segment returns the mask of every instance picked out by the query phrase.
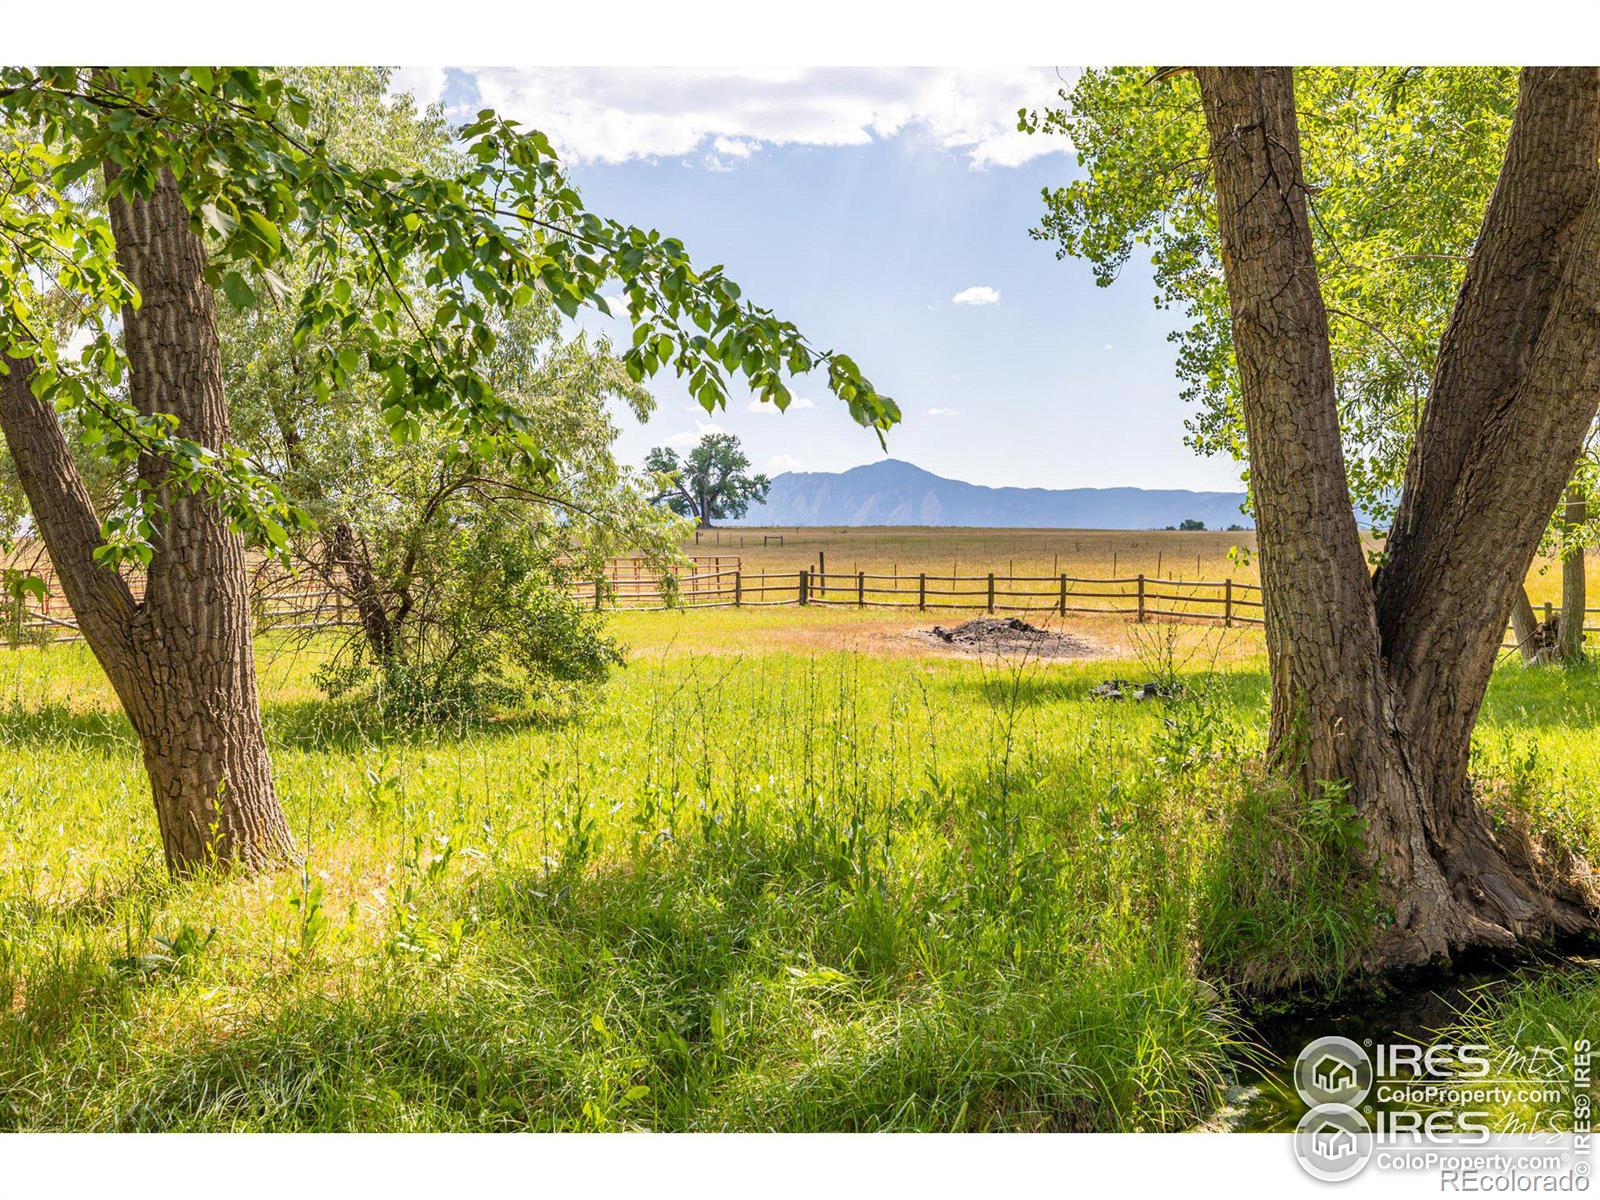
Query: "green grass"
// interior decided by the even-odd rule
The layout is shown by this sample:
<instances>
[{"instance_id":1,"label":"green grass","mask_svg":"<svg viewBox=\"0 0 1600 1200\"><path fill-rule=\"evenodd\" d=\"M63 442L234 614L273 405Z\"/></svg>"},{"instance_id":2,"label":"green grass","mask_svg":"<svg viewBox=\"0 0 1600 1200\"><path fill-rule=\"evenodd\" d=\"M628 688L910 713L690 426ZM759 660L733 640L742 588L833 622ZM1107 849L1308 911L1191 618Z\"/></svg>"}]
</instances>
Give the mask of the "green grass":
<instances>
[{"instance_id":1,"label":"green grass","mask_svg":"<svg viewBox=\"0 0 1600 1200\"><path fill-rule=\"evenodd\" d=\"M1236 655L1180 706L1094 703L1086 688L1129 664L1057 663L1020 670L950 660L771 650L758 636L776 617L724 613L698 643L663 630L692 631L691 613L629 618L623 632L656 650L635 660L583 714L426 734L384 732L319 699L307 681L315 661L263 652L265 709L280 792L308 864L255 880L166 881L135 743L88 654L68 647L0 655L0 1129L1185 1129L1211 1109L1242 1034L1224 979L1335 960L1362 936L1368 901L1341 874L1339 806L1303 811L1253 777L1266 693L1261 661ZM1582 843L1600 829L1600 750L1589 735L1600 700L1595 676L1514 670L1497 679L1481 739L1481 767L1506 780L1505 798Z\"/></svg>"}]
</instances>

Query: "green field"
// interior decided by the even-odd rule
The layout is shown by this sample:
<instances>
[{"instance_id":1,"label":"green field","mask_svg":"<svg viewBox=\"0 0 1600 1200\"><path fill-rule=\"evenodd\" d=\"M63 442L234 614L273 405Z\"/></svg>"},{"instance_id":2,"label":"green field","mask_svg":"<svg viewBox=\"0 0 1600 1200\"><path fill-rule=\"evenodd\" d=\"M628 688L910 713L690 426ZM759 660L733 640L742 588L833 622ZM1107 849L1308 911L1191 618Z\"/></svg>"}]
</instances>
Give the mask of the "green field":
<instances>
[{"instance_id":1,"label":"green field","mask_svg":"<svg viewBox=\"0 0 1600 1200\"><path fill-rule=\"evenodd\" d=\"M86 650L71 646L0 654L0 1129L1184 1129L1211 1113L1248 1040L1246 992L1289 970L1324 974L1368 929L1372 905L1341 864L1352 829L1337 808L1295 805L1256 774L1267 691L1258 640L1189 627L1143 642L1101 626L1111 660L1045 663L955 660L885 643L881 617L786 610L618 616L634 658L585 712L420 734L385 731L318 697L309 680L316 654L261 646L265 707L280 792L307 859L304 872L168 883L134 739ZM1503 808L1592 851L1600 847L1600 674L1509 667L1496 676L1478 739L1478 768ZM1600 984L1536 982L1472 1020L1509 1046L1548 1018L1600 1037ZM1189 688L1180 702L1118 705L1088 699L1088 688L1110 674L1145 676L1170 666Z\"/></svg>"}]
</instances>

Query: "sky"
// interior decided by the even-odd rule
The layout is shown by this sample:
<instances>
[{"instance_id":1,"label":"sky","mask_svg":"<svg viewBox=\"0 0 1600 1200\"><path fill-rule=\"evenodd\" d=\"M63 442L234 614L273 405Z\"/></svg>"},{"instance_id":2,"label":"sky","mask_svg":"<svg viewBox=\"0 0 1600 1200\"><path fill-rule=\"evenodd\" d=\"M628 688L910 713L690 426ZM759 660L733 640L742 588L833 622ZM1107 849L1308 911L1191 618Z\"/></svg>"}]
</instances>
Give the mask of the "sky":
<instances>
[{"instance_id":1,"label":"sky","mask_svg":"<svg viewBox=\"0 0 1600 1200\"><path fill-rule=\"evenodd\" d=\"M1147 264L1130 263L1114 287L1099 289L1086 262L1056 259L1053 245L1029 237L1044 210L1040 192L1079 175L1068 138L1018 133L1016 110L1054 103L1073 75L1070 68L416 68L398 71L394 85L463 119L487 105L548 133L592 211L679 237L699 264L723 263L749 299L794 322L816 346L848 352L880 391L897 399L904 417L881 448L875 434L854 424L818 374L794 380L797 401L782 415L739 395L713 415L702 410L670 373L651 381L658 407L645 425L618 408L618 457L637 466L654 444L686 447L711 430L734 432L759 470L836 471L893 456L948 477L994 486L1239 489L1240 466L1229 460L1201 458L1183 445L1184 404L1173 373L1172 316L1156 308ZM594 315L584 324L626 341L627 322Z\"/></svg>"}]
</instances>

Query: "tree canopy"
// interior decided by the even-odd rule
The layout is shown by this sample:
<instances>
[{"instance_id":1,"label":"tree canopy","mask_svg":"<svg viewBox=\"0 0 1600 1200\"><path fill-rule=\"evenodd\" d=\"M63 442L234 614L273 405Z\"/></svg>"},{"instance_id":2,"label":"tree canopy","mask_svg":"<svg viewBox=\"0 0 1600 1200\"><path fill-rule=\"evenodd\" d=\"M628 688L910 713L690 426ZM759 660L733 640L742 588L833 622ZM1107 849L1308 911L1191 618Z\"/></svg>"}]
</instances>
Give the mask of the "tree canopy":
<instances>
[{"instance_id":1,"label":"tree canopy","mask_svg":"<svg viewBox=\"0 0 1600 1200\"><path fill-rule=\"evenodd\" d=\"M751 474L749 458L743 453L738 437L725 433L711 433L703 436L699 444L681 457L676 450L665 446L651 449L646 461L646 469L656 474L663 486L653 499L677 514L694 518L702 528L717 520L741 518L747 513L750 505L764 501L770 488L770 479L764 474Z\"/></svg>"},{"instance_id":2,"label":"tree canopy","mask_svg":"<svg viewBox=\"0 0 1600 1200\"><path fill-rule=\"evenodd\" d=\"M1416 68L1320 67L1297 70L1295 92L1317 267L1327 304L1337 394L1351 492L1358 506L1381 528L1392 516L1443 333L1503 157L1517 94L1517 71L1502 67ZM1058 257L1088 260L1101 287L1115 282L1135 253L1149 254L1156 288L1155 304L1177 311L1187 323L1174 334L1177 375L1197 411L1188 423L1190 444L1205 453L1247 458L1227 293L1220 262L1210 155L1199 90L1193 75L1132 66L1086 70L1057 108L1025 112L1020 125L1036 134L1071 136L1085 177L1044 191L1045 212L1033 236L1056 245Z\"/></svg>"},{"instance_id":3,"label":"tree canopy","mask_svg":"<svg viewBox=\"0 0 1600 1200\"><path fill-rule=\"evenodd\" d=\"M104 168L106 196L145 196L169 172L207 248L206 278L238 308L275 300L294 310L292 334L313 392L323 399L364 373L379 387L384 425L396 441L416 440L424 419L447 431L460 454L514 458L524 478L553 484L556 461L524 413L495 388L495 322L543 296L566 316L587 305L609 313L602 286L620 279L634 334L621 362L636 383L670 365L708 411L724 404L735 376L782 410L792 397L785 377L820 369L858 423L881 431L900 418L895 402L878 392L846 354L814 348L792 324L749 302L720 266L697 269L679 240L592 213L567 178L546 136L488 110L457 131L452 154L400 166L341 152L314 129L312 100L274 73L252 68L6 68L0 71L0 114L6 119L0 223L8 244L0 265L11 303L0 314L0 344L13 359L31 361L35 393L82 422L87 443L121 464L149 452L169 463L166 485L211 496L250 538L281 552L303 517L237 447L209 449L181 436L162 414L140 413L119 388L126 368L116 333L121 313L140 301L121 269L91 174ZM104 523L106 559L147 561L161 496L132 479ZM62 328L75 326L84 349L70 353ZM429 295L420 306L408 281Z\"/></svg>"}]
</instances>

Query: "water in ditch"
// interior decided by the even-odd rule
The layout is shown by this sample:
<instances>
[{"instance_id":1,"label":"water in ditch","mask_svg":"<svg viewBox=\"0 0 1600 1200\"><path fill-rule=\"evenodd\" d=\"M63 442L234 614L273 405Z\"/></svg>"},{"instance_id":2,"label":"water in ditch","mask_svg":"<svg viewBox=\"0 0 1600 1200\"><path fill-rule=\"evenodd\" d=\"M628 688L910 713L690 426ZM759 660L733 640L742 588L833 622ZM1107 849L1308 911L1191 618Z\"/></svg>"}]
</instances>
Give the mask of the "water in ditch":
<instances>
[{"instance_id":1,"label":"water in ditch","mask_svg":"<svg viewBox=\"0 0 1600 1200\"><path fill-rule=\"evenodd\" d=\"M1487 967L1463 973L1419 979L1381 994L1360 994L1332 1002L1298 1007L1286 1013L1258 1016L1248 1036L1254 1048L1236 1063L1235 1083L1226 1090L1223 1103L1200 1128L1210 1131L1247 1132L1292 1132L1307 1108L1294 1087L1293 1069L1296 1056L1311 1040L1330 1035L1345 1036L1362 1045L1413 1043L1431 1045L1470 1005L1492 998L1531 976L1531 968ZM1544 970L1600 970L1600 959L1572 958L1558 960Z\"/></svg>"}]
</instances>

